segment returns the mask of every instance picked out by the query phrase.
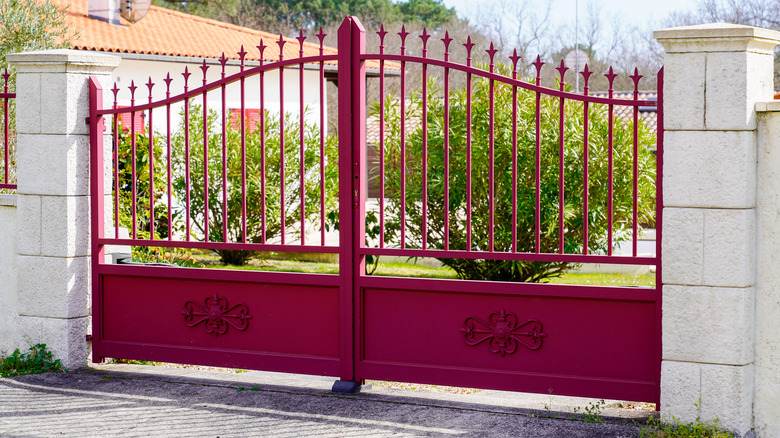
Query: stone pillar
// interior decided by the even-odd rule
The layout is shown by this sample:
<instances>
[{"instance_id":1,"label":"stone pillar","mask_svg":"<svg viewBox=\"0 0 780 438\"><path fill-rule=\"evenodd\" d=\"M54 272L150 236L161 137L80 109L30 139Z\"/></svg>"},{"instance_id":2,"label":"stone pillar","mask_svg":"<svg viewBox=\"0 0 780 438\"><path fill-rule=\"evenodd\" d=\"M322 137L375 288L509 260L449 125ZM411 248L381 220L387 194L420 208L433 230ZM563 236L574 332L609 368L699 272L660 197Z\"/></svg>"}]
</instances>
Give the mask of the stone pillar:
<instances>
[{"instance_id":1,"label":"stone pillar","mask_svg":"<svg viewBox=\"0 0 780 438\"><path fill-rule=\"evenodd\" d=\"M656 31L654 36L665 48L664 69L664 167L663 171L664 213L662 249L663 292L661 406L662 416L672 415L684 421L719 419L722 426L742 436L753 428L753 403L755 368L753 341L756 276L757 132L756 102L772 99L773 90L773 50L780 42L780 32L744 26L719 23L675 28Z\"/></svg>"},{"instance_id":2,"label":"stone pillar","mask_svg":"<svg viewBox=\"0 0 780 438\"><path fill-rule=\"evenodd\" d=\"M755 350L756 382L754 402L754 426L758 437L780 437L780 213L780 143L780 101L757 104L758 117L758 182L757 205L757 264L755 332Z\"/></svg>"},{"instance_id":3,"label":"stone pillar","mask_svg":"<svg viewBox=\"0 0 780 438\"><path fill-rule=\"evenodd\" d=\"M98 76L105 89L110 88L110 74L120 61L119 57L72 50L49 50L9 55L5 58L17 69L17 212L17 276L20 348L27 348L30 344L45 343L66 368L77 368L86 365L88 353L86 338L89 318L90 284L90 260L89 133L86 121L89 111L89 76Z\"/></svg>"}]
</instances>

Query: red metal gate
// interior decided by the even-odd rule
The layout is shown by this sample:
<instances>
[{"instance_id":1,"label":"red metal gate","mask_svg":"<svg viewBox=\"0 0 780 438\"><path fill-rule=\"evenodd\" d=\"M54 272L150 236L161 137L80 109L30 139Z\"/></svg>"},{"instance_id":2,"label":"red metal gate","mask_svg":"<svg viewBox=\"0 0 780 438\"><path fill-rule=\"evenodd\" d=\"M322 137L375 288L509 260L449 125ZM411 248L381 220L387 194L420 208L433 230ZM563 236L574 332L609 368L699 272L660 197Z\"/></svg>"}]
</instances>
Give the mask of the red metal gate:
<instances>
[{"instance_id":1,"label":"red metal gate","mask_svg":"<svg viewBox=\"0 0 780 438\"><path fill-rule=\"evenodd\" d=\"M171 77L165 79L166 98L152 100L154 82L148 80L148 103L136 104L134 83L130 88L130 107L120 107L116 85L112 108L102 108L102 89L95 79L91 83L93 286L93 360L115 357L338 376L344 382L378 379L659 402L661 351L660 225L661 220L662 101L639 100L637 73L631 99L615 99L611 86L616 75L607 72L610 91L604 98L589 94L587 65L583 73L584 93L566 91L563 63L557 90L541 86L542 64L537 58L535 83L518 80L518 56L512 56L511 76L494 64L495 49L488 49L489 66L472 66L472 43L466 42L467 64L450 62L449 35L444 35L444 60L427 57L428 32L423 32L421 57L406 54L404 29L400 54L386 54L382 29L378 53L367 53L365 32L357 19L347 18L338 33L338 52L324 46L321 32L318 46L278 40L278 61L263 61L266 45L260 41L258 66L248 67L243 46L237 57L237 73L229 75L230 60L222 56L220 77L209 84L204 60L201 85L190 89L189 70L183 74L184 93L170 97ZM592 263L655 266L656 287L616 287L367 276L366 258L379 256L426 257L454 260L492 260L537 263ZM235 251L240 250L338 254L340 274L309 274L112 264L105 261L107 245ZM366 69L378 76L379 102L370 120L379 126L377 175L368 175L366 153ZM338 68L338 165L328 151L331 140L326 136L326 74ZM640 139L639 108L658 108L657 155L648 168ZM113 118L113 157L103 157L103 116L148 114L144 128L131 123L127 135ZM656 255L642 256L637 249L641 224L656 226ZM451 100L450 76L464 76L465 119ZM415 62L423 67L419 89L407 90L406 67ZM443 69L444 85L440 94L428 89L428 69ZM399 99L385 99L388 71L400 75ZM547 101L558 108L552 133L545 130ZM379 188L378 207L366 202L370 177ZM240 90L240 107L230 108L227 87ZM286 112L284 94L299 98L293 114ZM328 227L338 219L338 242L328 242ZM583 117L580 125L566 118L569 104ZM172 120L177 105L184 117L178 135ZM498 122L509 95L510 125ZM642 184L653 184L652 200L640 198ZM528 127L517 121L521 111L534 112ZM626 256L613 251L622 239L632 248ZM656 215L647 220L640 208L651 202ZM246 97L250 80L259 92L258 100ZM619 121L615 109L629 108L628 122ZM590 128L598 116L604 120L607 132ZM313 94L319 105L307 110L305 99ZM106 182L102 166L110 159L112 171ZM629 179L629 185L615 185L618 173ZM278 90L278 101L269 101L268 89ZM524 96L536 104L529 109L519 103ZM533 207L527 215L519 209L524 200ZM366 236L367 216L377 223ZM555 205L543 202L549 191L556 199ZM506 156L496 145L513 144ZM527 233L518 224L526 218L531 225ZM543 152L551 141L558 155ZM208 109L215 96L219 99L213 114ZM596 196L596 187L606 185L603 197ZM480 177L486 181L484 193L477 189ZM485 101L472 95L482 87ZM573 154L568 142L576 141L579 149Z\"/></svg>"}]
</instances>

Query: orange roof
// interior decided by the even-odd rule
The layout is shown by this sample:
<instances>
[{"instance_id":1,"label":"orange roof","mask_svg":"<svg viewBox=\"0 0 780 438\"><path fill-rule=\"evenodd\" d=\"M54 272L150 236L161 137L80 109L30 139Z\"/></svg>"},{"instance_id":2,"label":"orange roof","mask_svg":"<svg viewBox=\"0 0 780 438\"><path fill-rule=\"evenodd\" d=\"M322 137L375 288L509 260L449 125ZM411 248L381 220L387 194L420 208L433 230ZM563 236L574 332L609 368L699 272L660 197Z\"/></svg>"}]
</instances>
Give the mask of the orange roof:
<instances>
[{"instance_id":1,"label":"orange roof","mask_svg":"<svg viewBox=\"0 0 780 438\"><path fill-rule=\"evenodd\" d=\"M260 53L257 47L262 39L266 47L262 57L267 61L275 61L279 59L278 35L251 29L155 6L151 6L146 16L133 25L122 19L123 26L117 26L88 16L87 0L54 0L63 7L69 3L66 13L66 22L70 28L72 41L71 48L79 50L205 58L220 58L223 52L228 59L239 59L238 53L242 44L247 54L245 59L256 61L260 59ZM299 42L293 38L285 38L284 53L285 59L299 57ZM315 37L315 44L304 42L304 56L317 56L319 52L319 44ZM336 48L324 46L325 55L336 54ZM326 42L336 42L335 35L326 38Z\"/></svg>"}]
</instances>

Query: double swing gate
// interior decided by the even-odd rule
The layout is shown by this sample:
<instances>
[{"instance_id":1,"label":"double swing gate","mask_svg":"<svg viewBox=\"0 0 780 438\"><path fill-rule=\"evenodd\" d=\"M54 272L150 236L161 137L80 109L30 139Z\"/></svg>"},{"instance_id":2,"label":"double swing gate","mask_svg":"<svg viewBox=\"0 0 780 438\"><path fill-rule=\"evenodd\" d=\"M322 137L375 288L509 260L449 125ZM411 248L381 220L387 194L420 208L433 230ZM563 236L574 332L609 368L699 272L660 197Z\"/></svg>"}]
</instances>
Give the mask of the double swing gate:
<instances>
[{"instance_id":1,"label":"double swing gate","mask_svg":"<svg viewBox=\"0 0 780 438\"><path fill-rule=\"evenodd\" d=\"M456 50L448 33L442 38L443 60L428 56L430 34L424 31L412 51L402 28L400 54L386 53L387 31L378 31L378 54L366 51L366 33L356 18L347 18L338 31L338 50L325 46L322 31L317 46L299 39L259 43L260 62L249 64L245 47L232 62L224 56L215 67L204 62L199 71L129 89L130 107L119 106L120 89L113 86L113 104L104 109L101 85L93 78L90 90L93 310L93 360L111 357L335 376L340 380L334 389L355 390L364 379L372 379L658 402L661 358L660 244L650 256L638 250L641 230L654 227L660 243L661 218L662 102L639 99L637 73L630 98L615 98L612 69L606 75L610 92L600 95L589 92L589 67L579 73L585 90L571 90L564 80L567 68L561 62L555 88L542 87L542 61L532 63L535 80L520 80L516 53L503 68L491 44L486 65L476 64L471 39ZM187 254L201 253L241 259L248 251L330 254L338 258L338 273L303 273L203 268ZM583 263L656 267L655 287L546 284L544 276ZM436 258L455 269L461 278L409 278L369 275L376 257ZM181 266L112 263L106 248L133 245L137 261L168 261ZM638 118L639 110L657 106L658 140ZM367 124L377 133L375 160L367 160ZM327 103L328 80L336 79L338 101ZM367 82L378 88L377 104L367 105ZM165 89L165 97L154 101L153 88ZM328 113L338 115L338 125L328 127ZM170 95L175 83L183 84L183 94ZM466 64L449 60L465 51ZM368 184L377 188L377 197L368 198ZM104 131L114 134L104 145ZM208 82L209 70L220 75Z\"/></svg>"}]
</instances>

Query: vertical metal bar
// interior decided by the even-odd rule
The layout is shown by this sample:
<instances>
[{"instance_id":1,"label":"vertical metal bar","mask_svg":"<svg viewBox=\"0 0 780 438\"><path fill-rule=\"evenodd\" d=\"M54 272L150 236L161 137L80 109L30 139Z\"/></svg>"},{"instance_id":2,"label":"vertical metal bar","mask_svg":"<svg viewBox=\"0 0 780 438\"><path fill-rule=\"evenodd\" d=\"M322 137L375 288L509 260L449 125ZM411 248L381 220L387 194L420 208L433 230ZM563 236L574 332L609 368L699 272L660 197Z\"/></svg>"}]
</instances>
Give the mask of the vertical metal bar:
<instances>
[{"instance_id":1,"label":"vertical metal bar","mask_svg":"<svg viewBox=\"0 0 780 438\"><path fill-rule=\"evenodd\" d=\"M495 81L491 78L489 81L489 233L488 252L494 252L495 228L495 130ZM494 47L493 43L491 42L490 48L487 52L490 58L489 69L490 73L494 73L495 68L493 58L497 51Z\"/></svg>"},{"instance_id":2,"label":"vertical metal bar","mask_svg":"<svg viewBox=\"0 0 780 438\"><path fill-rule=\"evenodd\" d=\"M365 155L365 61L359 58L365 50L365 31L356 18L348 16L338 30L338 83L347 85L339 87L339 167L340 247L339 251L340 289L340 379L351 381L359 380L356 368L357 355L360 344L359 336L361 331L360 315L354 314L360 307L359 281L365 270L365 257L359 253L365 238L364 216L365 205L361 198L365 172L364 160Z\"/></svg>"},{"instance_id":3,"label":"vertical metal bar","mask_svg":"<svg viewBox=\"0 0 780 438\"><path fill-rule=\"evenodd\" d=\"M583 103L584 118L583 125L583 255L587 255L589 250L588 227L589 229L589 137L589 103L586 99ZM589 78L592 73L588 69L587 63L583 72L584 84L583 95L589 96Z\"/></svg>"},{"instance_id":4,"label":"vertical metal bar","mask_svg":"<svg viewBox=\"0 0 780 438\"><path fill-rule=\"evenodd\" d=\"M664 83L664 67L659 70L657 77L657 87L658 91L657 104L657 139L656 162L656 219L655 223L656 233L656 326L661 328L662 318L662 260L663 204L663 170L664 116L664 99L663 95ZM656 330L656 337L655 341L656 349L656 409L660 411L660 391L662 356L662 338L661 330Z\"/></svg>"},{"instance_id":5,"label":"vertical metal bar","mask_svg":"<svg viewBox=\"0 0 780 438\"><path fill-rule=\"evenodd\" d=\"M518 218L518 125L518 90L517 85L513 83L512 106L512 219L511 223L512 229L512 234L511 252L518 252L517 238ZM512 75L512 80L516 82L518 74L517 69L517 64L520 59L515 48L510 58L513 64Z\"/></svg>"},{"instance_id":6,"label":"vertical metal bar","mask_svg":"<svg viewBox=\"0 0 780 438\"><path fill-rule=\"evenodd\" d=\"M613 134L614 126L614 105L612 101L614 93L613 84L614 79L617 75L613 73L612 67L610 67L609 73L605 75L609 81L608 97L611 101L608 105L608 197L607 202L608 216L607 225L608 223L607 235L608 244L607 253L610 257L613 252L613 202L614 188L613 186L614 154L613 148L614 144L614 138Z\"/></svg>"},{"instance_id":7,"label":"vertical metal bar","mask_svg":"<svg viewBox=\"0 0 780 438\"><path fill-rule=\"evenodd\" d=\"M380 60L379 97L380 112L379 123L379 184L380 188L379 199L380 218L379 221L380 228L379 247L384 249L385 241L385 236L384 232L385 226L385 219L384 215L385 211L384 199L385 195L385 145L384 143L385 137L384 133L385 129L385 65L384 60ZM385 45L384 44L384 38L387 33L382 24L378 33L380 40L380 46L379 48L380 54L384 54Z\"/></svg>"},{"instance_id":8,"label":"vertical metal bar","mask_svg":"<svg viewBox=\"0 0 780 438\"><path fill-rule=\"evenodd\" d=\"M559 248L559 253L564 254L564 235L565 197L564 172L565 168L564 164L565 158L564 121L565 119L565 99L562 97L559 98L559 222L558 226ZM560 74L560 91L565 92L565 86L564 73L569 69L564 66L564 62L562 59L560 67L556 68Z\"/></svg>"},{"instance_id":9,"label":"vertical metal bar","mask_svg":"<svg viewBox=\"0 0 780 438\"><path fill-rule=\"evenodd\" d=\"M153 108L149 107L149 130L148 134L149 146L149 197L149 216L150 238L152 240L156 239L155 232L155 205L154 201L155 197L154 180L154 140L153 133L154 129L153 124ZM148 100L151 105L152 99L152 89L153 85L151 81L151 77L150 76L147 85L149 92Z\"/></svg>"},{"instance_id":10,"label":"vertical metal bar","mask_svg":"<svg viewBox=\"0 0 780 438\"><path fill-rule=\"evenodd\" d=\"M4 92L5 96L3 100L4 136L3 134L4 146L4 183L9 185L9 160L10 156L9 145L9 96L8 98L9 90L8 82L10 76L6 67L3 74L4 82Z\"/></svg>"},{"instance_id":11,"label":"vertical metal bar","mask_svg":"<svg viewBox=\"0 0 780 438\"><path fill-rule=\"evenodd\" d=\"M428 141L427 108L428 104L427 71L427 64L423 61L421 79L423 104L422 109L422 134L423 138L422 147L422 213L421 221L422 247L423 250L427 249L427 226L428 204L428 175L427 171L428 165ZM427 40L429 36L425 27L423 33L420 37L423 43L422 57L427 59Z\"/></svg>"},{"instance_id":12,"label":"vertical metal bar","mask_svg":"<svg viewBox=\"0 0 780 438\"><path fill-rule=\"evenodd\" d=\"M286 184L285 163L285 125L284 96L284 66L280 66L279 73L280 113L279 111L280 161L280 224L281 243L283 246L286 242L286 211L285 188ZM284 59L283 47L286 42L281 34L277 43L280 49L279 61L282 62Z\"/></svg>"},{"instance_id":13,"label":"vertical metal bar","mask_svg":"<svg viewBox=\"0 0 780 438\"><path fill-rule=\"evenodd\" d=\"M305 245L305 202L306 198L305 185L305 134L304 129L305 125L304 102L304 75L303 62L299 66L299 102L300 120L299 124L300 134L300 152L299 161L300 189L300 223L301 245ZM300 43L299 58L303 60L303 43L305 38L301 32L298 38Z\"/></svg>"},{"instance_id":14,"label":"vertical metal bar","mask_svg":"<svg viewBox=\"0 0 780 438\"><path fill-rule=\"evenodd\" d=\"M259 111L260 145L260 176L261 180L260 187L261 233L260 239L261 243L266 243L266 202L265 181L266 177L265 160L265 118L264 95L264 70L259 71ZM264 51L266 46L261 38L260 43L257 47L260 53L259 65L262 67L264 64Z\"/></svg>"},{"instance_id":15,"label":"vertical metal bar","mask_svg":"<svg viewBox=\"0 0 780 438\"><path fill-rule=\"evenodd\" d=\"M135 111L132 109L131 114L130 130L131 136L131 152L130 156L131 166L131 191L132 213L132 232L131 234L133 239L137 239L137 185L136 152L135 123ZM134 81L131 81L130 92L131 90L131 108L135 106L134 94L136 87L134 85Z\"/></svg>"},{"instance_id":16,"label":"vertical metal bar","mask_svg":"<svg viewBox=\"0 0 780 438\"><path fill-rule=\"evenodd\" d=\"M221 101L222 107L221 116L222 166L222 241L227 243L227 223L228 219L227 186L227 140L226 117L227 110L226 105L226 86L224 83L221 87ZM220 61L222 65L221 79L225 79L225 67L227 59L226 60L224 52Z\"/></svg>"},{"instance_id":17,"label":"vertical metal bar","mask_svg":"<svg viewBox=\"0 0 780 438\"><path fill-rule=\"evenodd\" d=\"M246 151L246 125L245 114L246 110L245 105L245 77L242 76L240 80L240 114L239 119L240 123L241 149L241 204L242 208L241 219L241 242L245 244L247 241L247 195L246 190L247 180ZM240 71L244 72L244 60L246 53L242 44L239 54L240 58Z\"/></svg>"},{"instance_id":18,"label":"vertical metal bar","mask_svg":"<svg viewBox=\"0 0 780 438\"><path fill-rule=\"evenodd\" d=\"M204 59L202 68L203 72L203 85L204 89L203 94L203 161L204 193L204 235L206 242L210 241L209 230L209 186L208 163L208 118L207 91L205 90L206 82L206 70L208 69Z\"/></svg>"},{"instance_id":19,"label":"vertical metal bar","mask_svg":"<svg viewBox=\"0 0 780 438\"><path fill-rule=\"evenodd\" d=\"M535 239L535 252L540 254L541 250L541 158L541 95L540 91L536 91L535 110L535 225L534 229ZM541 84L541 67L545 64L540 60L540 56L537 56L536 62L533 64L536 69L536 78L535 83L538 88Z\"/></svg>"},{"instance_id":20,"label":"vertical metal bar","mask_svg":"<svg viewBox=\"0 0 780 438\"><path fill-rule=\"evenodd\" d=\"M450 78L449 67L444 67L444 151L444 207L443 211L444 217L444 249L449 251L449 231L450 201L449 197L450 179L450 134L449 130L450 108L450 102L449 91L450 85L449 80ZM444 60L447 64L450 60L449 45L453 39L449 37L448 32L445 32L445 36L442 40L445 46Z\"/></svg>"},{"instance_id":21,"label":"vertical metal bar","mask_svg":"<svg viewBox=\"0 0 780 438\"><path fill-rule=\"evenodd\" d=\"M469 71L467 74L467 85L466 140L467 144L466 157L466 204L467 208L466 215L466 232L467 236L466 251L472 251L472 75ZM467 50L467 66L471 67L472 64L471 51L474 45L471 40L469 35L467 41L464 45Z\"/></svg>"},{"instance_id":22,"label":"vertical metal bar","mask_svg":"<svg viewBox=\"0 0 780 438\"><path fill-rule=\"evenodd\" d=\"M405 62L402 58L401 62L400 97L400 111L401 115L400 128L400 168L401 208L401 229L400 236L402 249L406 247L406 174L405 170L406 164L406 121L405 117L406 101L406 92L405 88L406 78ZM405 29L405 26L402 26L402 31L398 33L401 38L401 43L400 52L402 57L405 56L406 47L405 46L405 39L408 34Z\"/></svg>"},{"instance_id":23,"label":"vertical metal bar","mask_svg":"<svg viewBox=\"0 0 780 438\"><path fill-rule=\"evenodd\" d=\"M167 102L166 107L166 169L167 191L167 219L168 241L172 240L172 168L171 133L171 104ZM170 85L171 79L169 73L164 80L166 83L166 100L170 98Z\"/></svg>"},{"instance_id":24,"label":"vertical metal bar","mask_svg":"<svg viewBox=\"0 0 780 438\"><path fill-rule=\"evenodd\" d=\"M185 179L185 223L186 241L190 241L191 235L191 181L190 162L191 158L190 151L190 122L189 118L190 102L189 96L184 100L184 121L185 125L184 130L184 147ZM184 77L184 92L188 93L188 78L190 75L186 66L185 68Z\"/></svg>"},{"instance_id":25,"label":"vertical metal bar","mask_svg":"<svg viewBox=\"0 0 780 438\"><path fill-rule=\"evenodd\" d=\"M320 181L320 224L321 246L325 246L326 241L325 228L326 213L325 210L325 148L324 148L326 132L325 127L325 86L324 63L321 59L319 63L319 93L320 115L319 127L320 135L319 161ZM322 27L317 35L319 42L319 55L321 58L324 54L324 37L327 35L322 32Z\"/></svg>"},{"instance_id":26,"label":"vertical metal bar","mask_svg":"<svg viewBox=\"0 0 780 438\"><path fill-rule=\"evenodd\" d=\"M637 257L638 247L638 173L638 105L633 105L633 151L632 155L633 159L632 180L633 184L632 197L633 201L632 218L632 240L633 246L632 253L633 257ZM634 83L633 100L637 101L639 96L638 89L638 84L642 76L638 74L638 69L635 67L634 75L630 76Z\"/></svg>"},{"instance_id":27,"label":"vertical metal bar","mask_svg":"<svg viewBox=\"0 0 780 438\"><path fill-rule=\"evenodd\" d=\"M118 149L119 145L118 138L118 114L114 113L112 119L112 131L113 167L114 217L114 236L117 240L119 237L119 167L119 159L120 157ZM118 101L117 98L119 90L115 81L112 91L114 95L113 109L117 109L118 105Z\"/></svg>"},{"instance_id":28,"label":"vertical metal bar","mask_svg":"<svg viewBox=\"0 0 780 438\"><path fill-rule=\"evenodd\" d=\"M261 186L261 197L260 201L261 207L261 243L266 243L266 212L267 208L266 197L266 161L265 138L265 120L264 91L264 70L259 73L259 93L260 107L259 111L260 139L260 152ZM260 60L261 67L264 62L262 54L265 47L261 39L259 47L261 53Z\"/></svg>"},{"instance_id":29,"label":"vertical metal bar","mask_svg":"<svg viewBox=\"0 0 780 438\"><path fill-rule=\"evenodd\" d=\"M90 182L91 232L91 257L92 266L91 270L92 280L92 302L95 309L102 309L102 283L100 279L100 267L105 261L104 246L98 243L100 238L104 237L104 205L103 180L104 176L103 135L104 130L103 121L103 116L97 113L102 109L102 88L97 78L93 76L89 80L89 100L90 164L91 177ZM103 317L102 312L98 311L93 314L93 362L101 362L103 358L102 344L103 336Z\"/></svg>"}]
</instances>

